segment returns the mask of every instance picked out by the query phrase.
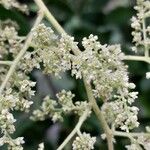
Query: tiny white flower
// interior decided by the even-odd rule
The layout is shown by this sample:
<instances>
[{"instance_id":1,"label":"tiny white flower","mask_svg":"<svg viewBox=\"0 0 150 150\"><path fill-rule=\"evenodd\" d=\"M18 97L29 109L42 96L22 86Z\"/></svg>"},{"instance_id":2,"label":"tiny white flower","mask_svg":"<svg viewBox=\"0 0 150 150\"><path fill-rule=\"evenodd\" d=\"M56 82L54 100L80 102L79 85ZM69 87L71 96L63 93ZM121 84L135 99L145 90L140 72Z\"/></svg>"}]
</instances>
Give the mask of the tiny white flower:
<instances>
[{"instance_id":1,"label":"tiny white flower","mask_svg":"<svg viewBox=\"0 0 150 150\"><path fill-rule=\"evenodd\" d=\"M38 149L39 150L44 150L44 143L40 143Z\"/></svg>"},{"instance_id":2,"label":"tiny white flower","mask_svg":"<svg viewBox=\"0 0 150 150\"><path fill-rule=\"evenodd\" d=\"M146 78L149 79L150 79L150 72L147 72L146 74Z\"/></svg>"}]
</instances>

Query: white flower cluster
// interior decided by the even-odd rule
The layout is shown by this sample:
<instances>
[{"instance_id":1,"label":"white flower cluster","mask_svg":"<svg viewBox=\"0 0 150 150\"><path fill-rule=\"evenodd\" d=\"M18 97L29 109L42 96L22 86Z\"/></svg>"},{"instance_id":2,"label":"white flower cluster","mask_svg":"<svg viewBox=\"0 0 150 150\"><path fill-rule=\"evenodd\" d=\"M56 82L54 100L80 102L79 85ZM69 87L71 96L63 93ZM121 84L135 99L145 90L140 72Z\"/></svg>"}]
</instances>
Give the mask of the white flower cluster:
<instances>
[{"instance_id":1,"label":"white flower cluster","mask_svg":"<svg viewBox=\"0 0 150 150\"><path fill-rule=\"evenodd\" d=\"M102 111L106 119L109 124L114 125L114 127L118 128L118 126L121 130L125 130L127 133L128 131L139 126L138 118L137 116L139 109L136 107L131 105L135 100L137 97L138 92L129 92L127 88L123 91L125 92L118 95L114 95L114 99L110 102L105 102L102 107ZM129 83L128 86L129 89L134 89L135 87L136 86L132 83Z\"/></svg>"},{"instance_id":2,"label":"white flower cluster","mask_svg":"<svg viewBox=\"0 0 150 150\"><path fill-rule=\"evenodd\" d=\"M146 18L147 20L150 16L150 1L148 0L137 0L137 6L134 7L137 12L137 16L134 16L131 21L132 21L131 27L135 30L132 32L133 38L133 42L135 43L135 47L131 48L136 52L137 51L137 47L139 46L143 46L146 45L150 46L150 37L149 39L150 31L150 27L147 23Z\"/></svg>"},{"instance_id":3,"label":"white flower cluster","mask_svg":"<svg viewBox=\"0 0 150 150\"><path fill-rule=\"evenodd\" d=\"M33 102L28 100L31 99L32 96L34 96L35 92L32 88L34 87L36 83L30 80L28 76L25 74L23 73L25 72L18 71L18 72L13 74L10 80L7 84L6 90L3 92L5 93L3 97L5 98L3 99L8 99L9 96L9 101L7 101L8 104L10 100L11 101L12 101L16 104L13 106L9 108L14 108L14 106L16 110L18 110L28 112L30 107L31 106ZM15 100L12 100L13 99Z\"/></svg>"},{"instance_id":4,"label":"white flower cluster","mask_svg":"<svg viewBox=\"0 0 150 150\"><path fill-rule=\"evenodd\" d=\"M53 73L56 75L58 75L60 71L71 70L72 75L75 75L77 79L82 77L83 74L87 82L93 85L93 93L96 98L100 98L105 102L102 109L106 117L113 116L109 122L114 123L116 127L119 127L123 130L129 131L131 129L138 127L137 115L138 109L130 106L134 101L137 96L137 92L129 92L129 89L134 89L135 87L134 83L129 83L128 78L127 68L122 61L124 55L121 51L120 45L103 45L98 41L98 37L91 34L88 38L83 38L82 43L84 50L77 55L74 55L70 52L77 48L77 44L72 37L66 35L62 35L62 37L58 38L51 29L42 24L41 23L38 27L33 30L34 36L33 41L33 45L35 49L34 54L30 57L35 58L34 63L35 66L38 66L39 62L43 63L44 68L45 72L49 73ZM58 96L59 102L62 106L63 111L68 112L73 111L74 107L81 106L80 102L73 104L72 101L71 93L66 93L69 95L65 95L65 91L56 95ZM40 116L41 112L38 110L37 112L33 112ZM64 96L60 96L61 93ZM114 101L108 102L114 99ZM57 118L56 115L52 114ZM82 104L86 106L86 104Z\"/></svg>"},{"instance_id":5,"label":"white flower cluster","mask_svg":"<svg viewBox=\"0 0 150 150\"><path fill-rule=\"evenodd\" d=\"M93 84L93 90L95 97L99 97L103 99L104 100L108 100L112 98L112 93L115 91L119 92L119 89L123 89L125 87L128 80L126 68L122 62L123 57L123 53L122 53L119 45L113 45L109 46L105 45L101 45L98 41L97 42L98 38L97 36L90 35L89 38L83 38L82 45L84 46L85 50L75 57L72 63L72 75L75 75L77 79L78 78L82 78L82 73L83 73L85 77L87 82Z\"/></svg>"},{"instance_id":6,"label":"white flower cluster","mask_svg":"<svg viewBox=\"0 0 150 150\"><path fill-rule=\"evenodd\" d=\"M132 145L126 145L126 149L129 150L139 150L139 145L135 144L130 144Z\"/></svg>"},{"instance_id":7,"label":"white flower cluster","mask_svg":"<svg viewBox=\"0 0 150 150\"><path fill-rule=\"evenodd\" d=\"M23 58L22 61L22 68L27 71L31 71L34 67L37 68L38 68L42 67L44 73L52 73L56 75L57 76L59 76L59 73L71 69L71 61L70 63L71 56L70 52L72 47L76 47L76 43L74 41L73 43L73 38L67 35L63 35L61 36L63 37L59 38L55 35L53 30L51 28L47 27L43 24L40 24L37 28L33 29L34 38L33 39L32 46L33 46L35 50L32 52L27 52Z\"/></svg>"},{"instance_id":8,"label":"white flower cluster","mask_svg":"<svg viewBox=\"0 0 150 150\"><path fill-rule=\"evenodd\" d=\"M8 149L15 150L19 150L23 149L21 145L22 144L24 143L22 137L18 137L17 139L12 139L10 136L11 133L12 135L15 131L15 128L14 123L16 122L16 118L15 120L14 117L12 113L12 111L17 110L25 111L28 112L30 107L30 106L33 102L26 100L20 94L22 93L18 93L12 90L12 89L8 89L4 92L5 94L0 95L0 127L2 135L0 139L0 146L2 146L4 144L8 144L10 148Z\"/></svg>"},{"instance_id":9,"label":"white flower cluster","mask_svg":"<svg viewBox=\"0 0 150 150\"><path fill-rule=\"evenodd\" d=\"M150 72L147 72L146 74L146 78L149 79L150 79Z\"/></svg>"},{"instance_id":10,"label":"white flower cluster","mask_svg":"<svg viewBox=\"0 0 150 150\"><path fill-rule=\"evenodd\" d=\"M16 138L18 139L12 139L11 136L15 131L15 127L14 122L15 124L16 120L13 115L13 111L17 110L22 111L28 112L30 107L31 106L33 102L28 100L34 95L34 91L32 89L34 85L35 87L35 82L32 82L26 74L18 67L16 72L12 75L3 92L0 96L0 128L1 132L0 145L6 144L8 145L8 149L13 150L21 150L24 148L20 145L24 143L23 138L21 137ZM1 67L0 70L0 83L2 83L4 79L5 75L7 71L7 67ZM13 39L11 36L7 36L9 41L9 37L11 37L13 41Z\"/></svg>"},{"instance_id":11,"label":"white flower cluster","mask_svg":"<svg viewBox=\"0 0 150 150\"><path fill-rule=\"evenodd\" d=\"M8 149L13 150L23 150L22 145L24 142L23 137L19 137L13 140L10 135L15 132L15 119L12 112L18 110L28 112L33 102L28 100L36 93L33 89L36 83L30 80L29 75L33 68L41 69L44 73L48 74L52 73L56 76L60 77L60 73L70 70L72 75L76 77L76 79L82 79L84 77L86 82L92 86L92 91L95 98L104 100L101 109L104 116L109 125L127 132L139 126L137 115L138 113L138 108L131 105L137 97L137 92L130 92L130 90L135 88L134 84L129 82L127 70L127 66L122 61L124 55L121 51L120 45L103 45L98 41L98 37L91 34L88 38L83 38L82 43L84 50L74 55L74 51L78 49L78 43L74 41L74 38L66 34L62 34L60 37L56 35L52 29L41 24L32 30L33 38L30 46L35 49L29 49L22 58L20 62L16 67L16 72L12 75L3 92L0 96L0 127L1 131L0 146L4 144L9 144ZM63 115L72 112L81 116L86 109L91 107L87 101L82 101L72 102L75 95L68 91L63 90L55 96L59 100L54 100L47 96L44 99L39 109L33 111L32 120L43 120L47 117L51 117L54 122L58 120L63 120ZM18 35L17 26L14 22L7 21L5 22L0 22L0 61L9 58L13 60L21 49L22 49L25 38ZM134 51L139 46L144 46L149 48L150 44L150 26L148 26L146 21L150 16L150 0L137 0L137 6L134 8L138 11L137 16L132 18L132 27L134 30L132 33L134 42L136 47L132 47ZM91 134L83 133L76 137L72 145L74 150L89 150L94 149L94 143L96 142L96 138L89 135ZM150 137L142 135L135 138L136 142L125 147L129 150L138 150L138 146L141 145L146 150L150 150ZM16 0L0 0L0 3L7 9L14 7L26 13L28 8L24 5L20 5ZM0 83L2 83L8 69L7 67L0 67ZM44 150L44 145L42 142L39 146L38 150ZM148 71L146 75L147 79L150 76Z\"/></svg>"},{"instance_id":12,"label":"white flower cluster","mask_svg":"<svg viewBox=\"0 0 150 150\"><path fill-rule=\"evenodd\" d=\"M7 95L1 95L0 100L0 124L1 132L3 136L1 136L0 141L0 146L2 146L4 144L8 144L9 146L8 148L12 150L19 150L23 149L21 145L21 144L25 143L24 142L22 137L15 138L17 139L12 139L9 134L13 134L15 130L15 128L14 124L16 121L16 120L11 112L13 110L17 107L17 104L19 101L20 100L11 94L10 95L11 91L12 90L8 90L5 94Z\"/></svg>"},{"instance_id":13,"label":"white flower cluster","mask_svg":"<svg viewBox=\"0 0 150 150\"><path fill-rule=\"evenodd\" d=\"M44 150L44 143L40 143L38 149L39 150Z\"/></svg>"},{"instance_id":14,"label":"white flower cluster","mask_svg":"<svg viewBox=\"0 0 150 150\"><path fill-rule=\"evenodd\" d=\"M63 119L62 115L65 114L72 112L77 113L79 116L83 114L83 113L87 107L90 107L88 103L84 101L82 102L76 102L74 105L72 100L74 96L75 95L70 92L72 91L65 92L67 91L63 90L61 92L56 95L58 99L58 101L50 99L49 96L46 96L42 104L40 109L36 110L33 111L33 116L31 116L31 119L34 120L43 120L47 117L51 117L54 122L58 120L62 120ZM89 114L90 116L90 111Z\"/></svg>"},{"instance_id":15,"label":"white flower cluster","mask_svg":"<svg viewBox=\"0 0 150 150\"><path fill-rule=\"evenodd\" d=\"M105 103L102 108L102 110L106 118L108 123L114 125L117 129L118 127L122 130L125 130L126 132L130 132L128 131L139 126L138 118L137 116L138 112L138 108L134 106L128 106L125 102L121 101L116 101L114 102Z\"/></svg>"},{"instance_id":16,"label":"white flower cluster","mask_svg":"<svg viewBox=\"0 0 150 150\"><path fill-rule=\"evenodd\" d=\"M123 91L126 86L128 79L126 68L127 68L122 62L123 57L123 53L122 53L119 45L113 45L109 46L105 45L102 45L97 41L99 37L91 35L90 34L89 38L83 38L82 44L85 49L82 53L81 51L77 56L71 54L71 51L77 49L77 42L74 42L74 38L67 35L63 35L59 38L55 35L51 28L47 27L43 24L41 24L33 30L34 36L33 40L33 44L32 44L35 49L35 51L26 54L23 59L28 65L22 67L30 71L34 67L40 68L39 63L44 66L44 73L53 73L58 76L61 71L71 70L72 74L76 76L77 79L82 77L82 72L84 75L88 83L92 83L94 86L93 90L95 97L99 97L103 99L107 100L111 99L113 91L119 92L119 90Z\"/></svg>"},{"instance_id":17,"label":"white flower cluster","mask_svg":"<svg viewBox=\"0 0 150 150\"><path fill-rule=\"evenodd\" d=\"M76 96L70 92L72 91L65 92L67 91L63 90L61 92L56 95L59 101L58 101L62 106L63 111L69 113L67 112L71 112L74 107L74 106L72 99Z\"/></svg>"},{"instance_id":18,"label":"white flower cluster","mask_svg":"<svg viewBox=\"0 0 150 150\"><path fill-rule=\"evenodd\" d=\"M23 137L19 137L15 139L10 138L12 137L6 136L2 138L0 138L0 146L4 145L5 144L10 144L8 146L8 150L23 150L23 147L20 145L24 144L24 140Z\"/></svg>"},{"instance_id":19,"label":"white flower cluster","mask_svg":"<svg viewBox=\"0 0 150 150\"><path fill-rule=\"evenodd\" d=\"M26 75L22 67L18 65L16 71L11 77L9 81L8 83L7 81L6 87L3 92L0 96L0 129L2 134L1 135L1 143L0 145L7 144L8 144L8 149L15 150L19 150L23 149L21 145L22 143L23 145L23 138L12 139L11 136L15 131L15 127L14 122L15 124L16 120L13 115L13 111L17 110L22 111L28 112L30 107L31 106L33 102L28 100L34 95L35 91L32 89L34 85L35 87L35 83L30 80L28 75L27 74ZM0 21L0 50L1 48L0 55L0 60L4 61L10 59L10 60L14 59L20 50L22 49L24 40L25 40L25 37L23 37L19 36L17 31L18 27L16 23L9 20L5 20L7 21ZM9 68L5 66L1 66L0 69L0 85L4 80L6 75Z\"/></svg>"},{"instance_id":20,"label":"white flower cluster","mask_svg":"<svg viewBox=\"0 0 150 150\"><path fill-rule=\"evenodd\" d=\"M0 50L1 48L0 55L0 59L2 59L8 57L8 54L10 57L10 54L12 54L14 58L15 57L21 49L23 45L22 44L22 43L24 39L24 38L19 36L17 30L18 27L16 23L9 20L5 20L7 21L0 21Z\"/></svg>"},{"instance_id":21,"label":"white flower cluster","mask_svg":"<svg viewBox=\"0 0 150 150\"><path fill-rule=\"evenodd\" d=\"M1 112L0 117L0 121L1 119L0 124L2 132L3 133L5 134L5 132L12 133L15 131L15 128L13 124L16 120L15 120L13 116L7 109L3 109Z\"/></svg>"},{"instance_id":22,"label":"white flower cluster","mask_svg":"<svg viewBox=\"0 0 150 150\"><path fill-rule=\"evenodd\" d=\"M30 97L33 96L34 96L35 90L34 92L31 88L35 86L36 83L29 80L23 80L18 83L20 84L19 87L21 88L19 88L22 93L27 93Z\"/></svg>"},{"instance_id":23,"label":"white flower cluster","mask_svg":"<svg viewBox=\"0 0 150 150\"><path fill-rule=\"evenodd\" d=\"M28 13L28 10L27 5L24 4L24 5L21 4L15 0L0 0L0 4L1 4L7 9L16 8L20 11L26 13Z\"/></svg>"},{"instance_id":24,"label":"white flower cluster","mask_svg":"<svg viewBox=\"0 0 150 150\"><path fill-rule=\"evenodd\" d=\"M150 133L150 127L148 127L150 126L146 127L146 134L142 133L138 135L138 136L134 138L135 139L131 141L131 145L127 145L126 148L129 150L139 150L139 146L141 148L142 146L144 150L149 150L150 148L150 135L147 134Z\"/></svg>"},{"instance_id":25,"label":"white flower cluster","mask_svg":"<svg viewBox=\"0 0 150 150\"><path fill-rule=\"evenodd\" d=\"M6 110L19 110L28 112L31 104L34 102L30 101L29 101L25 99L23 93L19 93L14 91L11 89L7 89L5 92L5 94L2 94L0 97L0 109L1 111ZM23 95L20 95L21 94Z\"/></svg>"},{"instance_id":26,"label":"white flower cluster","mask_svg":"<svg viewBox=\"0 0 150 150\"><path fill-rule=\"evenodd\" d=\"M89 107L90 107L88 103L85 101L76 101L74 105L72 99L76 96L70 92L72 91L65 92L67 91L63 90L61 92L56 95L59 101L58 101L61 105L64 112L66 113L70 113L72 111L80 116L81 115L82 115L85 110ZM88 114L89 112L89 116L91 112L89 110Z\"/></svg>"},{"instance_id":27,"label":"white flower cluster","mask_svg":"<svg viewBox=\"0 0 150 150\"><path fill-rule=\"evenodd\" d=\"M88 134L84 132L84 133L79 136L77 136L73 142L72 146L73 148L73 150L90 150L94 149L94 145L96 141L96 137L91 137L90 134Z\"/></svg>"},{"instance_id":28,"label":"white flower cluster","mask_svg":"<svg viewBox=\"0 0 150 150\"><path fill-rule=\"evenodd\" d=\"M43 101L41 106L40 109L35 110L33 111L33 115L30 117L31 119L36 121L37 120L41 120L41 121L46 119L47 117L51 117L54 122L58 120L62 120L61 111L62 110L55 107L57 107L57 103L56 101L49 98L49 96L46 96Z\"/></svg>"},{"instance_id":29,"label":"white flower cluster","mask_svg":"<svg viewBox=\"0 0 150 150\"><path fill-rule=\"evenodd\" d=\"M146 136L142 135L142 132L141 135L140 134L137 138L133 139L135 140L134 143L133 143L130 145L128 145L126 146L127 150L139 150L139 147L143 147L144 149L145 150L149 150L150 148L150 136Z\"/></svg>"},{"instance_id":30,"label":"white flower cluster","mask_svg":"<svg viewBox=\"0 0 150 150\"><path fill-rule=\"evenodd\" d=\"M137 140L138 143L143 146L145 150L149 150L150 148L150 136L144 136L140 135Z\"/></svg>"}]
</instances>

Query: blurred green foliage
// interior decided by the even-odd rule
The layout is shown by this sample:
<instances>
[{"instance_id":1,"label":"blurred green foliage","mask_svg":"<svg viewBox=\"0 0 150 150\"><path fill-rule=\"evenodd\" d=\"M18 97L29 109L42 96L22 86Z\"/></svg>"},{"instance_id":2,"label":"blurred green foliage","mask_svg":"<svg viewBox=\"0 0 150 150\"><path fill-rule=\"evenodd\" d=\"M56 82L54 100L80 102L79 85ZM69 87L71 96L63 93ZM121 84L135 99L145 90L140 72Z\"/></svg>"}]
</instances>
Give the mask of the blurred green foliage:
<instances>
[{"instance_id":1,"label":"blurred green foliage","mask_svg":"<svg viewBox=\"0 0 150 150\"><path fill-rule=\"evenodd\" d=\"M131 54L130 47L132 44L132 38L131 33L130 20L131 16L135 14L135 12L133 8L134 2L126 0L122 1L123 0L46 0L44 1L53 14L60 23L69 34L73 35L78 43L84 37L92 33L98 35L101 42L102 43L112 44L117 43L115 44L121 43L122 49L126 54ZM55 150L58 146L72 130L76 123L78 119L76 116L72 115L66 116L63 123L59 123L53 124L49 117L47 120L40 122L34 122L29 120L28 117L31 114L21 114L18 112L16 112L15 116L19 119L16 125L17 130L14 136L24 136L26 143L24 146L26 150L31 150L36 149L38 144L44 140L45 146L45 150ZM49 94L55 98L55 94L63 88L68 90L72 90L76 95L75 101L78 100L82 100L86 99L86 93L83 84L81 80L76 80L70 76L70 73L68 72L62 75L62 80L58 80L52 76L43 76L39 70L33 70L31 77L37 81L37 94L33 99L35 103L32 108L36 108L40 106L41 99L47 94ZM147 64L141 62L137 62L125 61L129 66L130 80L137 85L137 91L139 91L139 98L136 103L140 109L139 120L142 125L148 125L150 122L150 103L149 99L150 93L150 81L145 79L145 73L150 69ZM9 18L15 21L20 25L19 35L26 35L29 31L31 27L36 16L36 13L38 9L34 2L30 0L26 0L22 1L19 2L26 2L31 10L29 16L26 16L15 10L7 10L0 6L0 19L4 20ZM107 150L106 141L102 141L99 134L103 133L94 115L92 115L85 123L82 128L83 132L84 131L90 132L92 136L97 136L97 141L95 149ZM116 138L115 150L121 150L125 149L123 144L127 144L129 141L123 138ZM66 148L66 150L71 150L71 143L69 143ZM49 26L51 26L50 23L45 20L43 21ZM143 126L140 127L143 129Z\"/></svg>"}]
</instances>

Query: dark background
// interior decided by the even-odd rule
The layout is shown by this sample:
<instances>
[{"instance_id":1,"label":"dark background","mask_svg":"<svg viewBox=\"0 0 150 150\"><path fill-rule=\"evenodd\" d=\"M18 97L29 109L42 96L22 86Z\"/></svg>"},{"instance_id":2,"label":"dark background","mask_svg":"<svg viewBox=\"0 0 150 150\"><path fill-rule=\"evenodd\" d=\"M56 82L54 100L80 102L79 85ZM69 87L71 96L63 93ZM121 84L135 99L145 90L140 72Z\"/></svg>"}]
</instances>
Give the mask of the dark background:
<instances>
[{"instance_id":1,"label":"dark background","mask_svg":"<svg viewBox=\"0 0 150 150\"><path fill-rule=\"evenodd\" d=\"M121 43L122 51L127 54L132 54L131 49L132 44L132 40L130 22L131 17L136 13L133 8L135 1L127 0L45 0L46 5L59 22L69 34L74 36L76 41L80 42L83 37L87 36L92 33L98 36L102 44L116 44ZM20 136L25 136L25 150L32 150L37 149L37 145L42 142L46 143L45 144L45 150L55 150L72 130L76 124L78 119L76 116L72 115L65 116L63 124L58 122L54 124L52 122L49 118L44 121L34 122L28 119L29 116L32 111L28 114L24 114L16 112L15 114L17 118L16 129L17 130L13 136L15 137ZM40 70L33 70L31 77L32 79L37 81L37 85L36 89L37 91L36 95L33 99L35 104L32 107L32 109L38 108L40 106L42 98L49 93L54 99L56 93L62 89L71 90L76 94L75 102L77 100L84 100L86 97L85 91L82 80L76 80L70 76L70 73L68 72L62 75L62 80L58 80L51 75L47 76L43 75ZM126 61L125 63L129 65L129 71L130 81L135 83L137 86L136 90L139 92L139 99L137 99L135 103L140 109L139 116L139 120L141 124L140 128L135 131L144 130L144 126L149 125L150 121L150 103L149 99L150 91L150 80L145 80L145 73L150 69L146 63L140 62ZM38 8L37 7L32 0L26 0L22 1L20 0L21 3L26 2L30 9L30 14L27 16L21 13L16 10L7 10L0 6L0 19L4 20L10 18L18 23L20 27L19 34L22 35L26 35L30 30L35 19ZM107 150L106 141L102 141L99 134L103 133L94 115L93 115L82 125L82 131L90 132L92 135L97 137L97 141L95 145L95 149ZM129 143L128 139L120 138L116 138L115 150L125 150L124 145ZM64 149L69 150L71 149L71 142ZM44 19L44 23L49 26L51 26L50 23L45 20ZM6 148L0 148L1 150Z\"/></svg>"}]
</instances>

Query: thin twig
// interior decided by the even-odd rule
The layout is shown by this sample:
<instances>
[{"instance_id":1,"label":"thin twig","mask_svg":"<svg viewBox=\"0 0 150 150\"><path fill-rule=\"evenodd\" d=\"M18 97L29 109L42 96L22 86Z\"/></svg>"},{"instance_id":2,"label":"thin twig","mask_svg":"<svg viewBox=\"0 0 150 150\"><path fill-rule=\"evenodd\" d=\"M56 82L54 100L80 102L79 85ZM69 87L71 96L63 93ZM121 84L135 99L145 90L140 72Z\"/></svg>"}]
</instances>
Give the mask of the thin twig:
<instances>
[{"instance_id":1,"label":"thin twig","mask_svg":"<svg viewBox=\"0 0 150 150\"><path fill-rule=\"evenodd\" d=\"M138 56L126 55L125 57L124 55L124 60L128 60L137 61L142 61L150 64L150 58L148 57L142 56Z\"/></svg>"},{"instance_id":2,"label":"thin twig","mask_svg":"<svg viewBox=\"0 0 150 150\"><path fill-rule=\"evenodd\" d=\"M140 136L145 136L150 137L150 133L141 133L143 132L139 133L130 133L118 131L114 131L113 135L114 133L114 136L124 137L129 138L133 143L137 143L135 144L137 145L139 150L143 150L139 143L137 142L135 138L138 138Z\"/></svg>"},{"instance_id":3,"label":"thin twig","mask_svg":"<svg viewBox=\"0 0 150 150\"><path fill-rule=\"evenodd\" d=\"M50 22L52 25L53 26L56 28L59 33L64 34L66 33L64 29L60 26L56 19L55 19L51 13L47 8L43 2L42 0L34 0L36 4L37 4L40 9L44 14L47 18L49 21L50 19Z\"/></svg>"},{"instance_id":4,"label":"thin twig","mask_svg":"<svg viewBox=\"0 0 150 150\"><path fill-rule=\"evenodd\" d=\"M88 116L90 110L89 109L85 110L85 111L81 117L80 117L78 122L75 127L72 131L64 141L57 149L58 150L62 150L65 146L72 138L80 129L83 123L86 119Z\"/></svg>"},{"instance_id":5,"label":"thin twig","mask_svg":"<svg viewBox=\"0 0 150 150\"><path fill-rule=\"evenodd\" d=\"M105 131L108 145L108 149L111 150L115 149L113 147L113 136L112 132L107 123L101 111L100 112L100 108L99 108L93 95L91 85L86 82L85 78L82 80L84 80L84 84L86 89L88 98L91 103L93 109L99 121L102 126L103 130Z\"/></svg>"},{"instance_id":6,"label":"thin twig","mask_svg":"<svg viewBox=\"0 0 150 150\"><path fill-rule=\"evenodd\" d=\"M144 17L142 21L143 35L144 44L145 52L145 57L148 58L149 56L149 51L147 43L147 39L146 26L145 19Z\"/></svg>"},{"instance_id":7,"label":"thin twig","mask_svg":"<svg viewBox=\"0 0 150 150\"><path fill-rule=\"evenodd\" d=\"M133 137L145 136L150 137L150 133L141 133L143 132L136 133L136 132L134 133L130 133L118 131L114 131L114 133L113 133L115 136L128 137L128 138Z\"/></svg>"},{"instance_id":8,"label":"thin twig","mask_svg":"<svg viewBox=\"0 0 150 150\"><path fill-rule=\"evenodd\" d=\"M12 61L0 61L0 65L6 65L10 66L12 63Z\"/></svg>"}]
</instances>

